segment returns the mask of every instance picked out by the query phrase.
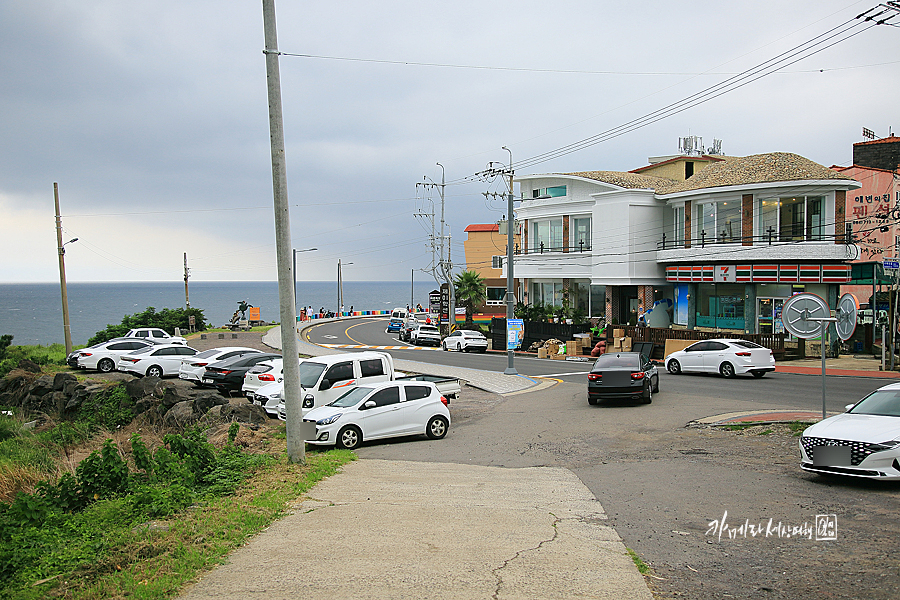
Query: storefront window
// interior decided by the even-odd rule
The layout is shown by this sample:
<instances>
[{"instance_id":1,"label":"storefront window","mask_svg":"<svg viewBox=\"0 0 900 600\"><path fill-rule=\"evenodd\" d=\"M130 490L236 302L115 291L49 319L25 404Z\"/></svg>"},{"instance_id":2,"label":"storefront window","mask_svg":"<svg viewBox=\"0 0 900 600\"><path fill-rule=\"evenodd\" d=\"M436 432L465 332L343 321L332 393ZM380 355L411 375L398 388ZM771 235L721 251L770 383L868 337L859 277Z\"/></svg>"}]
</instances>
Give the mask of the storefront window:
<instances>
[{"instance_id":1,"label":"storefront window","mask_svg":"<svg viewBox=\"0 0 900 600\"><path fill-rule=\"evenodd\" d=\"M593 317L605 317L606 311L606 286L602 285L590 285L590 302L591 304L589 316Z\"/></svg>"},{"instance_id":2,"label":"storefront window","mask_svg":"<svg viewBox=\"0 0 900 600\"><path fill-rule=\"evenodd\" d=\"M531 284L531 292L529 295L532 305L558 306L562 306L563 290L563 286L561 281L535 281L533 280Z\"/></svg>"},{"instance_id":3,"label":"storefront window","mask_svg":"<svg viewBox=\"0 0 900 600\"><path fill-rule=\"evenodd\" d=\"M698 289L697 315L696 326L724 329L744 329L744 284L699 284Z\"/></svg>"}]
</instances>

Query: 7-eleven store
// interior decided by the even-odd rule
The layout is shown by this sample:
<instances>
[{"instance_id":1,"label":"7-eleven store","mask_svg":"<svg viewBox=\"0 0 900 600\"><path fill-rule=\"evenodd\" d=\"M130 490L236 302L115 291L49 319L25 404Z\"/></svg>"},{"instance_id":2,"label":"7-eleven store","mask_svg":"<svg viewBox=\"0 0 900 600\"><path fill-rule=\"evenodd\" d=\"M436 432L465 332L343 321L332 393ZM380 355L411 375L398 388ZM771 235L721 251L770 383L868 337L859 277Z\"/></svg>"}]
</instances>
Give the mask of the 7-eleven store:
<instances>
[{"instance_id":1,"label":"7-eleven store","mask_svg":"<svg viewBox=\"0 0 900 600\"><path fill-rule=\"evenodd\" d=\"M674 309L673 322L688 329L697 329L761 334L784 333L782 318L782 307L785 301L796 293L807 292L819 295L833 307L838 302L840 286L849 282L851 274L850 264L795 263L769 263L748 264L710 264L674 265L666 267L666 280L674 286Z\"/></svg>"}]
</instances>

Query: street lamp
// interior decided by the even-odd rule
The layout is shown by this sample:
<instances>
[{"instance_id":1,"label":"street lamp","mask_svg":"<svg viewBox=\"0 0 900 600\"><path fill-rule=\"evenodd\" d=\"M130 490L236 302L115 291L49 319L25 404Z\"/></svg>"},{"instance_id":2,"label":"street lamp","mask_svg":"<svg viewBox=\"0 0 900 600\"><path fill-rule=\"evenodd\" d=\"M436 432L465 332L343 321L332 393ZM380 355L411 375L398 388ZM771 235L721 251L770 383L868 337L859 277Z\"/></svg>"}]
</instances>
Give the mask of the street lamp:
<instances>
[{"instance_id":1,"label":"street lamp","mask_svg":"<svg viewBox=\"0 0 900 600\"><path fill-rule=\"evenodd\" d=\"M342 267L341 258L338 261L338 269L337 273L338 281L338 300L337 315L341 316L343 304L342 279ZM349 262L343 264L347 265L352 265L355 263Z\"/></svg>"},{"instance_id":2,"label":"street lamp","mask_svg":"<svg viewBox=\"0 0 900 600\"><path fill-rule=\"evenodd\" d=\"M297 290L297 286L296 273L297 269L296 262L296 254L303 252L316 251L318 248L310 248L308 249L303 249L299 250L295 249L292 249L293 266L292 267L294 297L295 312L296 312Z\"/></svg>"}]
</instances>

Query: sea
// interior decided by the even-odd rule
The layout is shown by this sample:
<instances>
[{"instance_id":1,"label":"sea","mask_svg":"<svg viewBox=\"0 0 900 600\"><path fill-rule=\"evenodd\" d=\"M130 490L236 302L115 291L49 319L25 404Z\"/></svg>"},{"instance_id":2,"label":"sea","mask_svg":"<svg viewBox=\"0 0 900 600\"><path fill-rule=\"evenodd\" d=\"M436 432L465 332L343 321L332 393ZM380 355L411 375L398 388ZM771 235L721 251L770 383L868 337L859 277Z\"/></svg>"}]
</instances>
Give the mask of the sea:
<instances>
[{"instance_id":1,"label":"sea","mask_svg":"<svg viewBox=\"0 0 900 600\"><path fill-rule=\"evenodd\" d=\"M82 345L109 324L119 324L124 316L144 312L148 307L176 309L185 307L184 281L177 282L67 283L67 289L72 345ZM0 283L0 334L13 334L13 345L45 345L64 342L61 293L59 283ZM189 282L188 291L191 307L203 310L208 324L219 327L229 321L243 299L253 306L260 307L260 319L270 322L280 322L278 283L273 281L207 282ZM427 306L430 292L439 288L433 279L413 282L343 282L343 297L345 310L386 310L418 303ZM338 287L336 282L297 281L297 312L301 306L313 306L314 310L336 311L338 304Z\"/></svg>"}]
</instances>

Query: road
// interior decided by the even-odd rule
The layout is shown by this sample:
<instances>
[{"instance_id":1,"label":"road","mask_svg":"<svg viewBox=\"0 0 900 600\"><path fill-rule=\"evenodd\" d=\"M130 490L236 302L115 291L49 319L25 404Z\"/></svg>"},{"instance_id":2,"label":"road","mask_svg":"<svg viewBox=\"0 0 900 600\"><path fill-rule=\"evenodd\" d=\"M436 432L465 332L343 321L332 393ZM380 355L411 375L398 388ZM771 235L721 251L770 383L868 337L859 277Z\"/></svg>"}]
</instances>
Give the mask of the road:
<instances>
[{"instance_id":1,"label":"road","mask_svg":"<svg viewBox=\"0 0 900 600\"><path fill-rule=\"evenodd\" d=\"M447 438L438 443L416 438L363 445L358 452L361 457L498 466L512 468L547 465L570 468L600 500L618 534L654 569L650 584L658 598L843 598L885 600L898 597L900 571L895 542L900 536L900 484L824 478L799 471L797 437L776 427L735 432L687 425L696 418L730 411L792 407L816 410L821 407L821 379L817 376L771 374L762 379L661 375L661 391L649 406L617 402L594 407L587 405L582 364L518 359L515 366L524 374L539 376L552 370L559 382L553 388L504 398L469 388L451 406L453 422ZM813 524L818 514L836 515L837 540L827 541L765 534L719 538L712 524L723 519L734 528L749 522L793 527ZM384 333L384 324L343 324L315 327L309 338L338 344L345 329L355 342L370 345L400 344ZM502 371L506 357L405 350L389 350L399 357ZM829 407L836 409L885 383L873 378L828 377Z\"/></svg>"}]
</instances>

